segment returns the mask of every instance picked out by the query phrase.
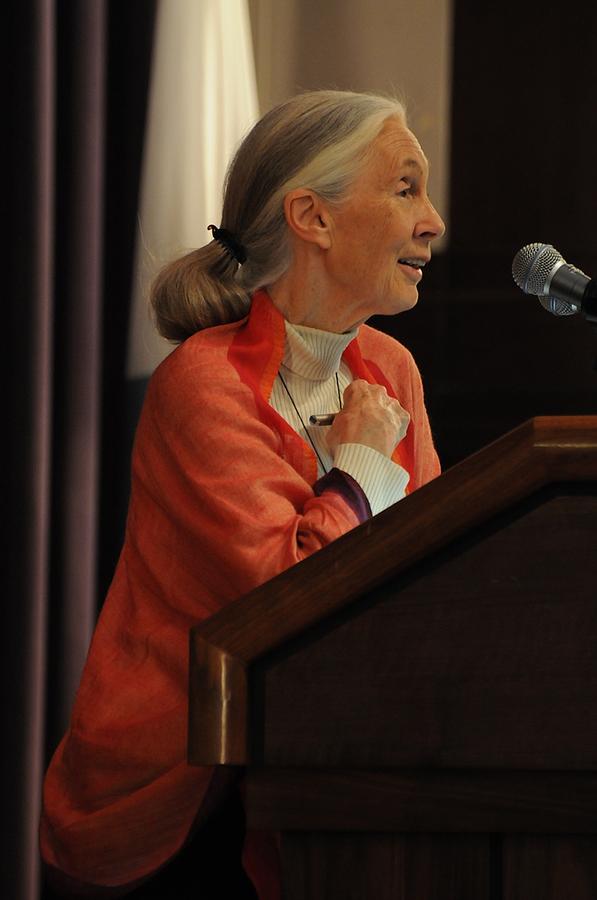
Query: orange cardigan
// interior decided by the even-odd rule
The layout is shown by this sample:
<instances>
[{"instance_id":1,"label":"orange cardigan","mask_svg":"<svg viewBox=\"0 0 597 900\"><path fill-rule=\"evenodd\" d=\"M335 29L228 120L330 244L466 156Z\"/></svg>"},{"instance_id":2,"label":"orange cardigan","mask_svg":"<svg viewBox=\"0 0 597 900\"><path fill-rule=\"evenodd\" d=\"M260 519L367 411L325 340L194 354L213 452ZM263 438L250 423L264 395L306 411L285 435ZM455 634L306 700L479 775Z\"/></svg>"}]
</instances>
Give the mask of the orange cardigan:
<instances>
[{"instance_id":1,"label":"orange cardigan","mask_svg":"<svg viewBox=\"0 0 597 900\"><path fill-rule=\"evenodd\" d=\"M359 524L355 509L333 488L315 496L317 469L314 453L267 402L284 352L285 322L264 291L256 293L247 319L198 332L176 349L157 369L150 381L135 440L131 494L125 541L114 577L95 630L68 731L56 751L46 775L40 833L42 856L50 866L87 885L122 886L155 870L182 847L201 805L214 770L189 766L186 761L188 631L192 626ZM410 427L395 457L411 474L410 491L439 474L418 371L409 351L391 338L363 325L343 356L354 377L385 385L411 415ZM258 886L262 898L276 895Z\"/></svg>"}]
</instances>

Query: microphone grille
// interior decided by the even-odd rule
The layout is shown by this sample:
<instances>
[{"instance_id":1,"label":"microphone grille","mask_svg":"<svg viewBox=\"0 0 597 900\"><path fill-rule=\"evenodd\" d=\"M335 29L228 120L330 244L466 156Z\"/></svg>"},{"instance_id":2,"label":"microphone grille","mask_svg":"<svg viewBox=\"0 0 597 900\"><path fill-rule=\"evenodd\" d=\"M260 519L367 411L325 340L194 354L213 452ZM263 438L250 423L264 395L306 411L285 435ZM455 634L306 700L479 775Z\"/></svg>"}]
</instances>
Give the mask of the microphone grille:
<instances>
[{"instance_id":1,"label":"microphone grille","mask_svg":"<svg viewBox=\"0 0 597 900\"><path fill-rule=\"evenodd\" d=\"M550 296L539 297L541 305L549 312L557 316L566 316L576 314L578 311L577 307L566 301Z\"/></svg>"},{"instance_id":2,"label":"microphone grille","mask_svg":"<svg viewBox=\"0 0 597 900\"><path fill-rule=\"evenodd\" d=\"M551 245L543 243L532 243L519 250L514 258L512 266L512 273L514 280L518 287L526 293L542 297L548 278L556 264L563 261L562 255Z\"/></svg>"}]
</instances>

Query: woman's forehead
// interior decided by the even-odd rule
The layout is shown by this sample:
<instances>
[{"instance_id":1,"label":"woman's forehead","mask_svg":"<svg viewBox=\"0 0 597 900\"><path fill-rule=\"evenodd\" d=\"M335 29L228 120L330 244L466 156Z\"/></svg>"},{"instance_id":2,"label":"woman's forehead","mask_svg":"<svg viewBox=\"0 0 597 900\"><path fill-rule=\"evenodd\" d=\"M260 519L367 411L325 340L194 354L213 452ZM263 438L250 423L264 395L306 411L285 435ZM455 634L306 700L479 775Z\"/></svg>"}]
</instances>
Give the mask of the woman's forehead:
<instances>
[{"instance_id":1,"label":"woman's forehead","mask_svg":"<svg viewBox=\"0 0 597 900\"><path fill-rule=\"evenodd\" d=\"M428 171L428 162L422 149L416 137L400 119L392 118L386 121L382 129L371 144L367 155L365 167L373 175L381 176L385 179L391 179L405 169L412 169L413 173L426 175Z\"/></svg>"},{"instance_id":2,"label":"woman's forehead","mask_svg":"<svg viewBox=\"0 0 597 900\"><path fill-rule=\"evenodd\" d=\"M402 162L409 160L424 169L427 165L427 160L418 140L412 131L403 123L396 119L388 119L374 142L380 153L385 154Z\"/></svg>"}]
</instances>

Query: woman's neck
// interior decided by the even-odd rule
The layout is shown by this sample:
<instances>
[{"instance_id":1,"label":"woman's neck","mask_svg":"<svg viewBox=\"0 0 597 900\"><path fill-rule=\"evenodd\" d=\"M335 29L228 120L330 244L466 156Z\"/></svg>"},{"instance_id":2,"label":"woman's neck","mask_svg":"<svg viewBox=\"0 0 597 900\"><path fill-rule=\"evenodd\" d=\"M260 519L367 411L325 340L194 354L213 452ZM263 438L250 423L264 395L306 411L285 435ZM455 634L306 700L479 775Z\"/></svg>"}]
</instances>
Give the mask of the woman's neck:
<instances>
[{"instance_id":1,"label":"woman's neck","mask_svg":"<svg viewBox=\"0 0 597 900\"><path fill-rule=\"evenodd\" d=\"M299 325L339 334L343 334L353 330L360 325L362 321L351 321L350 310L346 309L341 297L336 297L333 291L326 288L316 269L308 266L299 272L295 267L291 266L288 271L267 289L273 303L287 321L294 325Z\"/></svg>"}]
</instances>

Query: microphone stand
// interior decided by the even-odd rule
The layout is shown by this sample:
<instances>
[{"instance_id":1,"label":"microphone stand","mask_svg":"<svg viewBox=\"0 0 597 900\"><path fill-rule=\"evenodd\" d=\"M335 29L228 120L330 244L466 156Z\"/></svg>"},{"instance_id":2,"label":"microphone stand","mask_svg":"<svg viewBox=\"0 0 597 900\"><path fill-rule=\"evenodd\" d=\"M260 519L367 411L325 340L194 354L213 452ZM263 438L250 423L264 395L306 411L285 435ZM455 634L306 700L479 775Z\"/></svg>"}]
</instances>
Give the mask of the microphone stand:
<instances>
[{"instance_id":1,"label":"microphone stand","mask_svg":"<svg viewBox=\"0 0 597 900\"><path fill-rule=\"evenodd\" d=\"M597 325L597 279L591 279L587 285L581 301L581 311L584 317L593 325Z\"/></svg>"},{"instance_id":2,"label":"microphone stand","mask_svg":"<svg viewBox=\"0 0 597 900\"><path fill-rule=\"evenodd\" d=\"M597 280L591 279L587 285L581 301L581 312L584 317L594 329L597 328ZM597 353L596 352L593 369L597 373Z\"/></svg>"}]
</instances>

